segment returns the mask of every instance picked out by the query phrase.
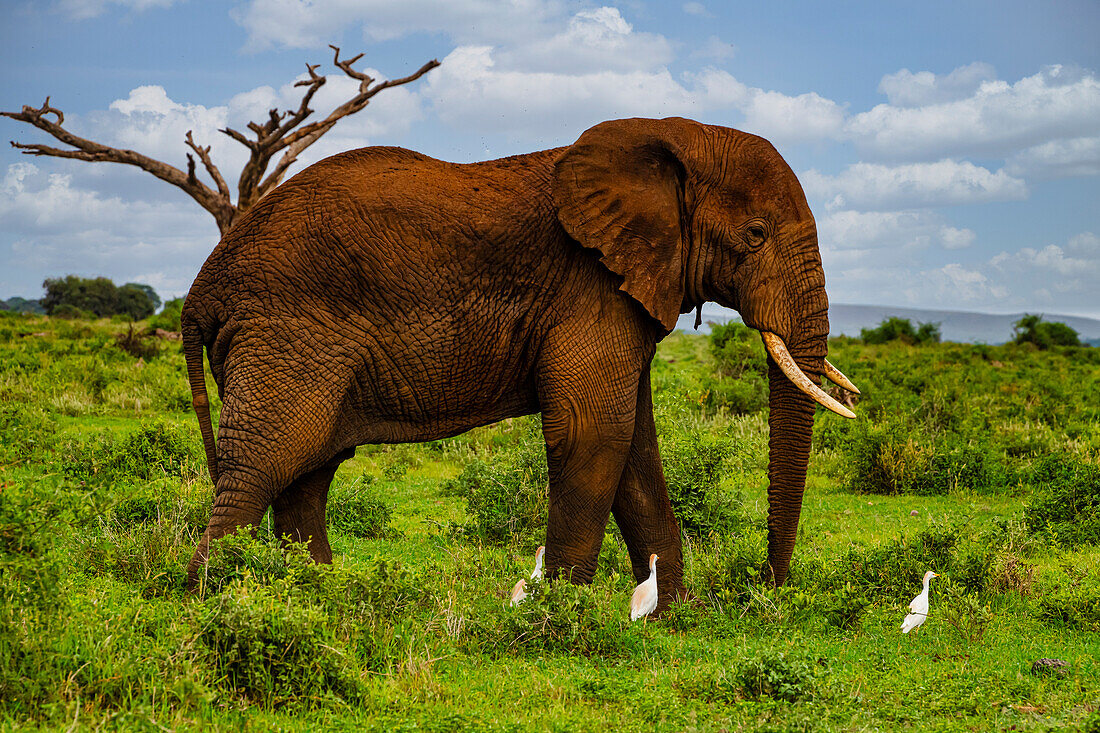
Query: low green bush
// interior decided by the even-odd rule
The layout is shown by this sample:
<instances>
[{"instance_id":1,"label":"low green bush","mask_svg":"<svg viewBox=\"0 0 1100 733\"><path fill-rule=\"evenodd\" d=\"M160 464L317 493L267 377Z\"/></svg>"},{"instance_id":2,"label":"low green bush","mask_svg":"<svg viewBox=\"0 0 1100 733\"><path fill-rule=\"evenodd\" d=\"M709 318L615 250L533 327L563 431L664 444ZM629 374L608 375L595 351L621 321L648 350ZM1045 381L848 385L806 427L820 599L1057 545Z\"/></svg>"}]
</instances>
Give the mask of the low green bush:
<instances>
[{"instance_id":1,"label":"low green bush","mask_svg":"<svg viewBox=\"0 0 1100 733\"><path fill-rule=\"evenodd\" d=\"M1063 546L1071 547L1079 545L1100 543L1100 467L1081 461L1070 455L1053 455L1045 458L1035 465L1028 480L1034 490L1025 510L1026 523L1032 533L1045 535Z\"/></svg>"},{"instance_id":2,"label":"low green bush","mask_svg":"<svg viewBox=\"0 0 1100 733\"><path fill-rule=\"evenodd\" d=\"M225 684L238 693L269 708L278 707L309 708L359 700L368 692L364 682L369 672L387 672L408 655L410 647L424 631L413 615L426 609L431 599L424 593L424 580L396 564L376 558L356 568L312 563L304 544L277 545L268 537L254 537L248 532L238 532L214 543L198 619L200 643L210 652L207 661Z\"/></svg>"},{"instance_id":3,"label":"low green bush","mask_svg":"<svg viewBox=\"0 0 1100 733\"><path fill-rule=\"evenodd\" d=\"M360 476L349 482L334 485L329 494L326 515L330 529L354 537L369 539L379 539L394 538L400 535L390 527L393 511L393 507L382 499L373 488L374 477L368 474Z\"/></svg>"},{"instance_id":4,"label":"low green bush","mask_svg":"<svg viewBox=\"0 0 1100 733\"><path fill-rule=\"evenodd\" d=\"M739 613L741 609L751 598L754 591L762 582L763 575L762 571L767 559L767 527L755 524L747 524L735 532L728 532L714 537L709 546L703 551L696 552L687 582L691 591L715 604L718 610L731 614Z\"/></svg>"},{"instance_id":5,"label":"low green bush","mask_svg":"<svg viewBox=\"0 0 1100 733\"><path fill-rule=\"evenodd\" d=\"M1096 632L1100 632L1100 574L1094 567L1088 571L1079 571L1068 567L1063 569L1065 574L1061 582L1038 595L1035 611L1036 617L1041 620L1070 628Z\"/></svg>"},{"instance_id":6,"label":"low green bush","mask_svg":"<svg viewBox=\"0 0 1100 733\"><path fill-rule=\"evenodd\" d=\"M469 641L481 651L501 655L537 655L543 653L561 653L571 655L619 656L628 653L640 643L639 622L630 622L627 608L616 603L608 586L602 584L574 585L564 578L553 580L527 580L527 597L518 607L502 606L493 611L483 612L469 622Z\"/></svg>"},{"instance_id":7,"label":"low green bush","mask_svg":"<svg viewBox=\"0 0 1100 733\"><path fill-rule=\"evenodd\" d=\"M151 329L161 329L172 332L179 332L181 329L181 314L184 298L175 298L164 303L162 310L157 314L148 319L148 327Z\"/></svg>"},{"instance_id":8,"label":"low green bush","mask_svg":"<svg viewBox=\"0 0 1100 733\"><path fill-rule=\"evenodd\" d=\"M742 694L751 698L769 697L776 700L794 702L812 695L814 687L814 668L812 663L807 660L788 657L784 652L765 652L753 658L744 661L736 673Z\"/></svg>"},{"instance_id":9,"label":"low green bush","mask_svg":"<svg viewBox=\"0 0 1100 733\"><path fill-rule=\"evenodd\" d=\"M714 409L724 409L733 414L750 414L764 409L768 405L767 358L759 333L736 320L721 324L713 324L709 338L711 356L714 361L717 373L704 379L705 401L707 406Z\"/></svg>"},{"instance_id":10,"label":"low green bush","mask_svg":"<svg viewBox=\"0 0 1100 733\"><path fill-rule=\"evenodd\" d=\"M895 539L865 547L852 547L835 562L825 576L813 580L821 587L843 579L852 583L866 597L873 600L895 600L902 597L915 595L914 589L919 590L921 578L928 569L941 574L952 573L960 556L960 529L953 527L932 527L910 537L903 535ZM976 582L985 583L980 577Z\"/></svg>"},{"instance_id":11,"label":"low green bush","mask_svg":"<svg viewBox=\"0 0 1100 733\"><path fill-rule=\"evenodd\" d=\"M193 435L162 422L151 422L120 438L105 431L88 441L68 444L61 467L68 475L84 481L106 483L127 479L148 479L158 476L182 476L200 471L201 453Z\"/></svg>"},{"instance_id":12,"label":"low green bush","mask_svg":"<svg viewBox=\"0 0 1100 733\"><path fill-rule=\"evenodd\" d=\"M97 317L94 313L69 304L63 304L53 309L51 316L57 318L69 320L91 320Z\"/></svg>"},{"instance_id":13,"label":"low green bush","mask_svg":"<svg viewBox=\"0 0 1100 733\"><path fill-rule=\"evenodd\" d=\"M741 518L739 497L729 495L720 485L723 475L729 470L735 450L729 438L700 430L666 432L661 443L662 463L669 497L682 531L696 538L704 538L733 529Z\"/></svg>"},{"instance_id":14,"label":"low green bush","mask_svg":"<svg viewBox=\"0 0 1100 733\"><path fill-rule=\"evenodd\" d=\"M544 539L549 509L547 468L544 443L537 423L531 422L525 430L523 439L511 449L498 449L491 460L476 458L467 463L458 477L448 482L444 489L445 494L466 497L469 521L466 527L467 533L488 542L499 544L516 543L533 549Z\"/></svg>"},{"instance_id":15,"label":"low green bush","mask_svg":"<svg viewBox=\"0 0 1100 733\"><path fill-rule=\"evenodd\" d=\"M106 506L100 509L97 518L74 539L73 558L80 567L94 575L107 575L136 585L144 597L165 596L181 591L186 587L185 569L209 519L212 498L209 484L194 482L172 485L165 482L127 484L124 497L118 499L116 494L105 498Z\"/></svg>"},{"instance_id":16,"label":"low green bush","mask_svg":"<svg viewBox=\"0 0 1100 733\"><path fill-rule=\"evenodd\" d=\"M927 344L940 343L941 335L938 323L921 323L915 329L909 319L894 317L890 317L881 321L879 326L871 329L861 329L860 339L867 344L882 344L892 341L900 341L906 344Z\"/></svg>"},{"instance_id":17,"label":"low green bush","mask_svg":"<svg viewBox=\"0 0 1100 733\"><path fill-rule=\"evenodd\" d=\"M906 429L900 420L888 418L882 421L850 430L841 444L848 460L846 488L857 493L892 495L898 494L943 495L955 492L990 494L1006 490L1011 484L1007 471L998 451L984 442L963 442L951 434L936 438Z\"/></svg>"}]
</instances>

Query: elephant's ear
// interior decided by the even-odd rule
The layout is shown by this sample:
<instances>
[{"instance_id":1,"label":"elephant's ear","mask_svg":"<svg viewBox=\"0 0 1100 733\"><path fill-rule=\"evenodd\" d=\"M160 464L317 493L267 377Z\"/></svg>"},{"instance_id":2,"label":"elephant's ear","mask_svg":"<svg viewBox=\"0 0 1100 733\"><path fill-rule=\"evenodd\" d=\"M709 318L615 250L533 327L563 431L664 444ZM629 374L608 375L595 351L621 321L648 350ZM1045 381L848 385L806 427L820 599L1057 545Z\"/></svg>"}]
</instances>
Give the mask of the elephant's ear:
<instances>
[{"instance_id":1,"label":"elephant's ear","mask_svg":"<svg viewBox=\"0 0 1100 733\"><path fill-rule=\"evenodd\" d=\"M683 189L686 173L681 149L671 133L684 121L631 119L604 122L586 131L555 163L553 195L558 217L568 234L584 246L600 250L602 263L624 279L620 288L641 304L670 333L675 327L684 296L683 249L681 225Z\"/></svg>"}]
</instances>

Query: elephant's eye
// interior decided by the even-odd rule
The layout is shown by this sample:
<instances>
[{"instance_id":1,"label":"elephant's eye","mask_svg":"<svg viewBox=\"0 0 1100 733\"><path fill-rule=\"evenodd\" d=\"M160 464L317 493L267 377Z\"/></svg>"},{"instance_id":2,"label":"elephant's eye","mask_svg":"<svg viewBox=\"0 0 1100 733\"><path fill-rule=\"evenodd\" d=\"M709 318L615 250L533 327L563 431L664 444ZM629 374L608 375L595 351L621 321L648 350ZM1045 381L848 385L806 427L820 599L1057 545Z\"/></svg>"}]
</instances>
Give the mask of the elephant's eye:
<instances>
[{"instance_id":1,"label":"elephant's eye","mask_svg":"<svg viewBox=\"0 0 1100 733\"><path fill-rule=\"evenodd\" d=\"M762 222L754 222L745 227L743 237L747 245L753 250L758 248L763 245L767 238L767 230Z\"/></svg>"}]
</instances>

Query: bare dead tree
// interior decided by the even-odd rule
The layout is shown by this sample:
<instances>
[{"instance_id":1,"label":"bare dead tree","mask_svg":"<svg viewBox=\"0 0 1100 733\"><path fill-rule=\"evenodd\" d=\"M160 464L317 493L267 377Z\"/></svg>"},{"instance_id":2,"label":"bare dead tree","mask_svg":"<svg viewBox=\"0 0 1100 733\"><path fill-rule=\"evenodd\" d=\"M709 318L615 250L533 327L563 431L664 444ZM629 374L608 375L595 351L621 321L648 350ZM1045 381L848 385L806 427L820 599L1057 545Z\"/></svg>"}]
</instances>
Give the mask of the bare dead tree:
<instances>
[{"instance_id":1,"label":"bare dead tree","mask_svg":"<svg viewBox=\"0 0 1100 733\"><path fill-rule=\"evenodd\" d=\"M416 80L440 64L437 60L431 60L410 76L380 82L351 67L364 55L341 61L339 47L329 46L335 51L334 64L349 77L359 81L358 93L332 110L323 120L302 124L315 112L308 106L315 94L326 82L326 77L315 73L320 64L306 65L310 77L294 84L305 89L297 110L271 109L264 123L248 122L247 128L255 137L250 137L230 127L220 130L249 149L250 155L240 174L235 205L228 183L210 156L210 146L203 147L194 141L191 130L186 133L185 143L193 151L214 183L216 190L197 179L195 156L187 152L187 172L131 150L110 147L75 135L63 128L64 113L50 105L50 98L39 108L24 106L21 112L0 112L0 115L26 123L46 132L73 149L62 149L40 144L25 144L11 141L11 145L27 155L122 163L139 167L157 177L182 189L214 217L221 233L225 233L235 221L264 195L278 185L299 155L331 129L339 120L362 110L376 94L386 89L407 84ZM278 153L283 153L269 173L268 168Z\"/></svg>"}]
</instances>

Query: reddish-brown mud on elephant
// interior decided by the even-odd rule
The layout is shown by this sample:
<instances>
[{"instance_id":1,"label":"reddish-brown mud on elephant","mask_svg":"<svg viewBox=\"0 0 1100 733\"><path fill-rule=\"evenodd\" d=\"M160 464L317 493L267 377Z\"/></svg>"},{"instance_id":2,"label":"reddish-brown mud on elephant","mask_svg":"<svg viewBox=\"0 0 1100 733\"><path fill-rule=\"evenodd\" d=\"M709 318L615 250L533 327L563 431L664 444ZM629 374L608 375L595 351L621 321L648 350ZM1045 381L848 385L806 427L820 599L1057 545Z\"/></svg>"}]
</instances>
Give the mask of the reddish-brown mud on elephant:
<instances>
[{"instance_id":1,"label":"reddish-brown mud on elephant","mask_svg":"<svg viewBox=\"0 0 1100 733\"><path fill-rule=\"evenodd\" d=\"M215 513L189 568L193 579L205 558L208 542L253 521L274 503L278 531L293 540L308 539L316 561L332 559L324 531L324 503L333 470L358 444L431 441L512 416L541 412L551 475L545 572L590 581L609 516L615 513L639 581L648 574L648 556L661 556L659 611L683 591L681 537L661 471L648 374L655 347L679 316L708 300L739 309L748 325L774 335L768 350L781 349L783 368L820 375L827 345L827 303L813 218L794 173L769 142L746 133L675 118L618 120L595 126L568 148L467 165L449 164L398 148L366 148L325 159L269 193L229 231L202 268L185 302L183 318L188 372L216 487ZM771 379L769 559L776 583L785 579L797 528L813 417L806 376L773 368ZM216 449L213 440L199 365L204 347L223 401Z\"/></svg>"}]
</instances>

